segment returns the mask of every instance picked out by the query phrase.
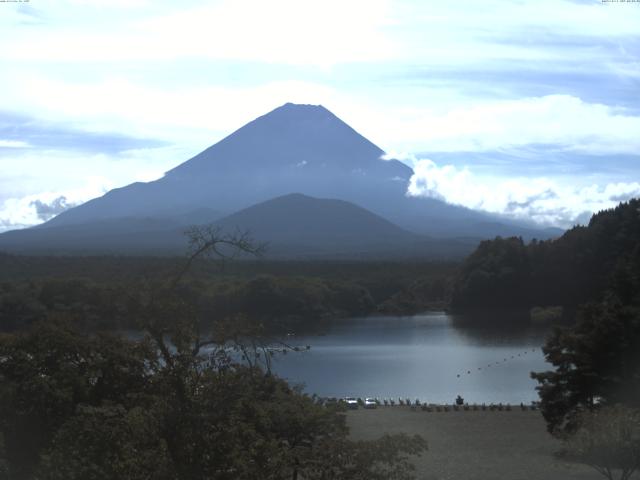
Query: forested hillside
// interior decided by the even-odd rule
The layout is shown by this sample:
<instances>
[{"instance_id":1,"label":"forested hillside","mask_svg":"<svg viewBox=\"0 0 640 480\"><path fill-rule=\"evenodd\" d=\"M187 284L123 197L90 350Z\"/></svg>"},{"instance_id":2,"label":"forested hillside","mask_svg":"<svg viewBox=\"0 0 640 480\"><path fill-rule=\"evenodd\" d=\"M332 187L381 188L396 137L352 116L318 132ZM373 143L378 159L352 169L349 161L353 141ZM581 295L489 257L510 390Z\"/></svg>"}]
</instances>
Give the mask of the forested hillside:
<instances>
[{"instance_id":1,"label":"forested hillside","mask_svg":"<svg viewBox=\"0 0 640 480\"><path fill-rule=\"evenodd\" d=\"M521 238L499 238L482 242L476 250L463 264L454 284L452 299L452 308L457 311L468 311L480 309L529 309L536 306L565 306L569 311L586 301L600 300L607 291L614 291L623 304L636 304L640 302L640 200L635 199L594 215L588 225L575 227L556 240L524 242Z\"/></svg>"}]
</instances>

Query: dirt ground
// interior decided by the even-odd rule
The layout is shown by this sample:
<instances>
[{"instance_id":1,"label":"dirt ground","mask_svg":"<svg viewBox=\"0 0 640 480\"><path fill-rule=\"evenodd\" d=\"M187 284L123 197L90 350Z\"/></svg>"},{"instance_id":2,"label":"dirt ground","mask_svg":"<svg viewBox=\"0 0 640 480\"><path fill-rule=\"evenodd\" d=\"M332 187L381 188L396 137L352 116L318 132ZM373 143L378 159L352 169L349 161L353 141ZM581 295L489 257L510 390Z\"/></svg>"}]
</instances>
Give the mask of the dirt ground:
<instances>
[{"instance_id":1,"label":"dirt ground","mask_svg":"<svg viewBox=\"0 0 640 480\"><path fill-rule=\"evenodd\" d=\"M456 479L461 480L570 480L575 479L596 480L605 478L587 466L571 462L553 454L561 449L561 444L546 433L544 419L538 411L523 411L518 407L510 411L470 411L428 412L401 406L389 407L380 407L374 410L359 409L347 412L347 420L353 439L373 439L385 433L421 434L429 443L429 451L415 460L417 479L434 480ZM633 478L638 479L637 473Z\"/></svg>"}]
</instances>

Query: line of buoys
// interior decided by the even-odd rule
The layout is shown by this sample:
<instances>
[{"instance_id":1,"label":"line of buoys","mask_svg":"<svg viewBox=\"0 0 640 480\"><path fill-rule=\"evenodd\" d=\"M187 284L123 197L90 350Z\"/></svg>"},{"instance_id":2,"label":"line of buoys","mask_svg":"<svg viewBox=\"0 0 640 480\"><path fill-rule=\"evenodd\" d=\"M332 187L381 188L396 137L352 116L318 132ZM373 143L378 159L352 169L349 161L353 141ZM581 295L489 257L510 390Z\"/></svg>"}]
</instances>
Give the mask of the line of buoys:
<instances>
[{"instance_id":1,"label":"line of buoys","mask_svg":"<svg viewBox=\"0 0 640 480\"><path fill-rule=\"evenodd\" d=\"M532 348L519 353L510 356L510 360L511 359L517 359L517 357L521 357L521 359L524 355L528 354L529 351L534 352L536 351L536 348ZM509 360L509 358L505 357L502 361L497 361L493 363L487 364L487 368L491 368L492 366L496 366L505 363ZM462 377L460 373L456 374L457 379L458 378ZM477 371L482 371L482 367L477 367ZM471 370L467 370L467 375L471 375Z\"/></svg>"}]
</instances>

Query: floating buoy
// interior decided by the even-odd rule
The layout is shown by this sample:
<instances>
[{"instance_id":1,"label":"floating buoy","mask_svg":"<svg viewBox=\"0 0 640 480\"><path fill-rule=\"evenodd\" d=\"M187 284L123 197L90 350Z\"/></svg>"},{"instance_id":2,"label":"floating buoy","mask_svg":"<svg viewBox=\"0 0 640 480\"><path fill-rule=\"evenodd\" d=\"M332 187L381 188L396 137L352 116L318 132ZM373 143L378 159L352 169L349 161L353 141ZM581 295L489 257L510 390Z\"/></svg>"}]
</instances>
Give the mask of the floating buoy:
<instances>
[{"instance_id":1,"label":"floating buoy","mask_svg":"<svg viewBox=\"0 0 640 480\"><path fill-rule=\"evenodd\" d=\"M468 374L472 373L468 370L467 373Z\"/></svg>"},{"instance_id":2,"label":"floating buoy","mask_svg":"<svg viewBox=\"0 0 640 480\"><path fill-rule=\"evenodd\" d=\"M457 374L458 379L460 376L460 374Z\"/></svg>"}]
</instances>

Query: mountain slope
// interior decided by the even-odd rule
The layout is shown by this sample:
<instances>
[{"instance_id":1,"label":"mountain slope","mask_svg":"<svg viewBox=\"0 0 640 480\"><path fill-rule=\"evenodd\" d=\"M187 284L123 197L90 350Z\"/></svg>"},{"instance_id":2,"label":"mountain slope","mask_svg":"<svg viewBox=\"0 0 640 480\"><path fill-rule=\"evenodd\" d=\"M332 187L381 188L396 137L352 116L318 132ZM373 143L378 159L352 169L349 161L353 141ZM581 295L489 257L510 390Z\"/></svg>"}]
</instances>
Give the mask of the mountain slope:
<instances>
[{"instance_id":1,"label":"mountain slope","mask_svg":"<svg viewBox=\"0 0 640 480\"><path fill-rule=\"evenodd\" d=\"M138 217L101 219L84 223L11 231L0 235L0 251L24 254L49 254L53 255L66 254L130 254L163 255L184 252L186 248L186 242L183 232L187 225L172 220Z\"/></svg>"},{"instance_id":2,"label":"mountain slope","mask_svg":"<svg viewBox=\"0 0 640 480\"><path fill-rule=\"evenodd\" d=\"M377 245L400 244L420 239L418 235L405 231L388 221L352 203L341 200L329 199L318 199L300 194L289 194L249 207L216 222L216 224L228 230L249 230L256 240L282 244L296 244L328 248L356 247L365 248Z\"/></svg>"},{"instance_id":3,"label":"mountain slope","mask_svg":"<svg viewBox=\"0 0 640 480\"><path fill-rule=\"evenodd\" d=\"M382 160L383 151L322 106L286 104L254 120L189 160L169 171L161 179L147 183L136 183L110 191L105 195L62 213L48 222L24 233L9 233L13 243L23 234L26 244L32 242L46 244L46 235L54 235L53 228L70 228L74 226L101 229L95 225L109 222L110 237L121 236L117 249L126 244L126 236L132 233L131 219L151 219L171 225L183 225L186 218L191 218L190 223L207 223L215 218L207 212L214 211L217 219L268 200L295 192L318 198L331 198L353 203L380 216L407 231L441 238L454 237L488 238L498 235L518 235L527 238L549 238L550 233L520 226L485 213L451 205L436 199L407 197L406 191L413 172L408 166L396 160ZM60 239L69 234L58 229L55 238ZM92 235L79 229L77 239ZM149 229L134 229L140 236Z\"/></svg>"},{"instance_id":4,"label":"mountain slope","mask_svg":"<svg viewBox=\"0 0 640 480\"><path fill-rule=\"evenodd\" d=\"M381 160L382 151L323 107L317 106L287 104L251 122L191 159L170 171L162 179L147 183L136 183L109 192L105 195L66 212L48 222L48 226L66 225L104 218L124 216L169 216L199 207L210 207L228 214L274 197L296 192L324 198L339 198L357 203L367 208L382 202L375 199L380 196L402 198L413 170L400 162Z\"/></svg>"},{"instance_id":5,"label":"mountain slope","mask_svg":"<svg viewBox=\"0 0 640 480\"><path fill-rule=\"evenodd\" d=\"M450 259L464 257L477 246L479 239L435 239L408 232L379 216L350 202L333 199L319 199L300 194L289 194L246 208L215 223L226 231L249 231L256 242L268 242L267 256L285 258L297 257L314 258L335 258L346 257L369 258L405 258L412 257Z\"/></svg>"}]
</instances>

